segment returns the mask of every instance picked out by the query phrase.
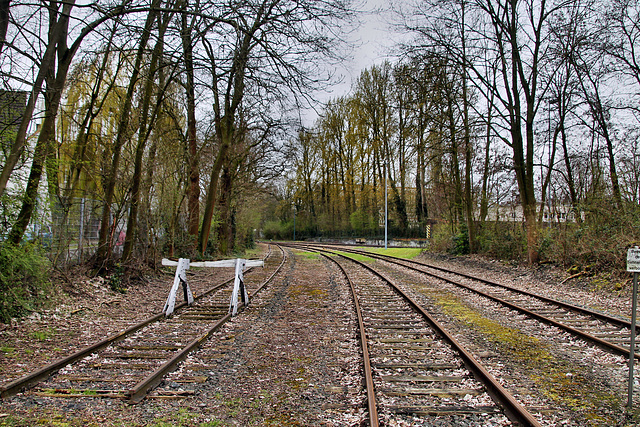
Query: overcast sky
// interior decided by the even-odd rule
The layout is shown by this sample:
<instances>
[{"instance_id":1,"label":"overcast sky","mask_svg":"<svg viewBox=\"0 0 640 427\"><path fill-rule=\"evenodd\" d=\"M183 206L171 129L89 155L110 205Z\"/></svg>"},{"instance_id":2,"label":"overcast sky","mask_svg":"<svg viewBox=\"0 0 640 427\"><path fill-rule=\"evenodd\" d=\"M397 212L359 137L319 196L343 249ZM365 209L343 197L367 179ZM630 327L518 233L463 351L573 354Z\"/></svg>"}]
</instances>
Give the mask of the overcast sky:
<instances>
[{"instance_id":1,"label":"overcast sky","mask_svg":"<svg viewBox=\"0 0 640 427\"><path fill-rule=\"evenodd\" d=\"M389 7L389 0L361 0L356 7L363 12L358 15L361 23L358 29L347 37L347 41L351 46L355 46L351 54L352 58L339 65L335 70L336 77L342 79L341 83L331 86L329 92L317 93L317 99L322 102L326 102L327 100L348 94L353 84L363 70L375 64L380 64L386 59L392 60L393 48L398 38L389 27L387 15L379 10ZM306 126L312 126L317 116L314 112L309 112L304 119Z\"/></svg>"}]
</instances>

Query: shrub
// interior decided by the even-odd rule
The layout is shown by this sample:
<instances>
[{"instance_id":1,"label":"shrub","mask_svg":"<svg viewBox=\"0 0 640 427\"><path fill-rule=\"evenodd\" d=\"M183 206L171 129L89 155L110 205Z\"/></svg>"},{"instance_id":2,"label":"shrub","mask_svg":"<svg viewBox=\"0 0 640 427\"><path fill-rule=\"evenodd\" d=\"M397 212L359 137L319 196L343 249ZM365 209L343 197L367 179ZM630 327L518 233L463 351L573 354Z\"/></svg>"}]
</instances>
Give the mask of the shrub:
<instances>
[{"instance_id":1,"label":"shrub","mask_svg":"<svg viewBox=\"0 0 640 427\"><path fill-rule=\"evenodd\" d=\"M452 243L453 245L451 250L452 254L457 255L464 255L469 254L470 250L469 243L469 234L467 225L463 223L464 224L460 224L458 233L452 236Z\"/></svg>"},{"instance_id":2,"label":"shrub","mask_svg":"<svg viewBox=\"0 0 640 427\"><path fill-rule=\"evenodd\" d=\"M526 259L526 234L523 228L517 223L501 222L497 223L493 222L486 222L483 227L478 227L477 243L478 245L478 252L493 258L509 260L519 260Z\"/></svg>"},{"instance_id":3,"label":"shrub","mask_svg":"<svg viewBox=\"0 0 640 427\"><path fill-rule=\"evenodd\" d=\"M545 258L552 261L566 266L575 265L582 269L590 268L599 271L626 270L626 253L628 248L640 242L640 212L637 206L628 206L624 209L619 210L613 209L609 206L592 206L587 211L583 223L554 224L552 228L546 230L546 245L542 245Z\"/></svg>"},{"instance_id":4,"label":"shrub","mask_svg":"<svg viewBox=\"0 0 640 427\"><path fill-rule=\"evenodd\" d=\"M264 224L263 229L265 239L276 240L291 239L293 235L293 222L268 221Z\"/></svg>"},{"instance_id":5,"label":"shrub","mask_svg":"<svg viewBox=\"0 0 640 427\"><path fill-rule=\"evenodd\" d=\"M35 244L13 245L4 242L0 247L0 322L7 323L14 317L21 317L42 307L45 303L52 290L49 280L50 263L43 253L41 247Z\"/></svg>"}]
</instances>

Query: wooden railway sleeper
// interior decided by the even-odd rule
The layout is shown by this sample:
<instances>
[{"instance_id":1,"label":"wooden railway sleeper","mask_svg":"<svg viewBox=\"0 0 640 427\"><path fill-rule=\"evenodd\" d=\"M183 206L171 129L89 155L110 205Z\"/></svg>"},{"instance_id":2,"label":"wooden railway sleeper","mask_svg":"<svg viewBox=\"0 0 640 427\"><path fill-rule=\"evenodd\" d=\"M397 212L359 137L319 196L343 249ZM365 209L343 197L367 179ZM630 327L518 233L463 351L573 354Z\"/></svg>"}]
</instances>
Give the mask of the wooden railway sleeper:
<instances>
[{"instance_id":1,"label":"wooden railway sleeper","mask_svg":"<svg viewBox=\"0 0 640 427\"><path fill-rule=\"evenodd\" d=\"M410 298L405 293L403 296L432 326L438 328L438 334L442 336L461 356L467 366L473 373L476 378L483 378L486 385L486 389L503 407L510 418L524 425L539 426L537 420L532 416L504 390L500 384L483 368L479 364L469 353L460 346L454 338L443 330L435 320ZM412 391L419 394L422 393L441 393L448 394L440 389L415 389ZM384 277L378 272L373 272L379 277L389 284L393 288L395 292L402 294L399 288L388 279ZM363 263L350 259L354 262L367 268ZM469 394L471 391L465 389L465 394ZM367 346L363 342L363 352ZM369 406L371 412L371 403ZM345 270L340 266L343 271Z\"/></svg>"}]
</instances>

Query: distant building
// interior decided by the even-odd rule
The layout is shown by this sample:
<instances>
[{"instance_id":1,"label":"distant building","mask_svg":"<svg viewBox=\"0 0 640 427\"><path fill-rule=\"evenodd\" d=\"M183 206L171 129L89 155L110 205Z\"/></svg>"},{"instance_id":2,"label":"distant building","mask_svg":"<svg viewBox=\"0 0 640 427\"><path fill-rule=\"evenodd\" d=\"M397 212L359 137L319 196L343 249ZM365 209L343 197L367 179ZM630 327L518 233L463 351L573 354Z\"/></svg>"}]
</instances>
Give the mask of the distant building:
<instances>
[{"instance_id":1,"label":"distant building","mask_svg":"<svg viewBox=\"0 0 640 427\"><path fill-rule=\"evenodd\" d=\"M26 106L28 93L24 91L18 91L0 90L0 145L6 158L10 148L14 141L22 119Z\"/></svg>"}]
</instances>

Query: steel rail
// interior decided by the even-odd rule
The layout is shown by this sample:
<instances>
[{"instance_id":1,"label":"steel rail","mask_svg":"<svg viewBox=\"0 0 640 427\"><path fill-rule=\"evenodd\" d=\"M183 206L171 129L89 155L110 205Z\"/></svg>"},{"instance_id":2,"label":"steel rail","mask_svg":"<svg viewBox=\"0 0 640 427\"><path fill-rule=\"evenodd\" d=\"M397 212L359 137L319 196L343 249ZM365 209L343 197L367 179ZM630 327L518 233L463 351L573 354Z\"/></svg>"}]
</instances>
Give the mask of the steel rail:
<instances>
[{"instance_id":1,"label":"steel rail","mask_svg":"<svg viewBox=\"0 0 640 427\"><path fill-rule=\"evenodd\" d=\"M35 371L1 386L0 389L0 398L5 399L25 390L46 379L62 368L123 339L150 324L162 320L165 316L163 312L152 316L98 342L81 349L70 355L53 362ZM233 277L221 283L201 294L194 297L194 302L207 296L234 281ZM184 301L174 307L176 312L189 305ZM268 256L271 252L269 247ZM283 261L285 259L283 250Z\"/></svg>"},{"instance_id":2,"label":"steel rail","mask_svg":"<svg viewBox=\"0 0 640 427\"><path fill-rule=\"evenodd\" d=\"M528 296L532 298L537 298L547 303L560 306L571 311L576 311L580 314L585 315L591 315L602 321L608 321L608 319L613 319L618 322L611 322L620 326L620 319L611 318L605 315L593 316L592 311L568 304L559 302L553 299L540 296L531 292L519 290L511 287L472 276L442 268L438 268L416 261L403 259L386 255L375 254L365 251L361 251L349 249L344 249L345 252L369 256L373 258L381 259L438 279L454 285L477 294L523 314L527 316L558 328L582 339L614 353L628 358L631 350L603 339L594 336L589 333L566 324L550 317L539 314L522 306L456 281L436 274L427 272L410 265L403 264L399 261L415 264L462 276L469 279L496 286ZM633 357L640 360L640 354L636 353ZM574 310L569 307L576 307ZM631 323L627 322L630 328Z\"/></svg>"},{"instance_id":3,"label":"steel rail","mask_svg":"<svg viewBox=\"0 0 640 427\"><path fill-rule=\"evenodd\" d=\"M165 313L158 313L132 326L105 339L84 348L70 355L53 362L40 369L8 383L0 388L0 398L6 398L12 396L46 379L51 375L65 366L81 359L110 345L119 341L150 324L161 320L165 317ZM213 292L230 283L234 279L231 279L217 285L213 288L202 294L195 297L194 301L209 295ZM175 311L177 311L187 306L187 302L183 302L175 306Z\"/></svg>"},{"instance_id":4,"label":"steel rail","mask_svg":"<svg viewBox=\"0 0 640 427\"><path fill-rule=\"evenodd\" d=\"M343 266L334 259L323 253L318 252L323 256L337 265L343 274L349 284L354 302L356 314L357 314L361 348L363 356L363 366L367 397L367 403L369 418L369 427L378 427L379 425L377 406L374 387L373 375L369 353L367 337L364 324L364 319L354 284L351 280Z\"/></svg>"},{"instance_id":5,"label":"steel rail","mask_svg":"<svg viewBox=\"0 0 640 427\"><path fill-rule=\"evenodd\" d=\"M417 302L407 294L393 281L366 264L340 253L323 249L325 252L342 257L365 268L385 282L401 296L433 327L435 331L459 353L465 365L478 381L485 385L487 391L492 397L503 409L507 417L513 422L526 426L541 427L541 425L535 417L530 413L493 377L471 353L467 350L432 316Z\"/></svg>"},{"instance_id":6,"label":"steel rail","mask_svg":"<svg viewBox=\"0 0 640 427\"><path fill-rule=\"evenodd\" d=\"M153 372L131 389L125 393L125 397L128 399L129 403L136 404L140 402L145 398L149 391L153 390L157 385L161 383L165 375L173 371L178 364L187 357L189 353L199 348L201 344L208 340L211 335L221 327L232 317L232 313L228 313L214 324L214 326L201 336L192 341L169 360ZM239 307L245 306L240 304Z\"/></svg>"},{"instance_id":7,"label":"steel rail","mask_svg":"<svg viewBox=\"0 0 640 427\"><path fill-rule=\"evenodd\" d=\"M227 321L231 319L232 314L228 313L219 320L201 336L193 340L170 359L127 392L125 394L129 401L129 403L136 404L142 401L150 391L160 384L165 375L173 371L178 364L187 357L189 353L199 348L203 343L209 339L211 335L222 327ZM276 269L266 280L262 282L261 286L252 294L250 299L256 296L273 278L280 270L286 261L287 257L285 251L280 247L283 255L283 259ZM244 302L240 302L239 307L240 312L245 306ZM269 245L269 252L265 259L270 255L271 251Z\"/></svg>"},{"instance_id":8,"label":"steel rail","mask_svg":"<svg viewBox=\"0 0 640 427\"><path fill-rule=\"evenodd\" d=\"M631 322L627 320L566 302L510 286L460 272L414 260L408 260L388 255L371 253L367 251L360 251L353 249L345 249L345 251L364 254L381 259L392 259L416 264L447 273L455 274L468 279L477 281L524 295L539 299L545 302L559 306L563 308L591 316L600 320L622 327L631 328ZM446 280L439 276L423 271L423 273L432 275L432 276ZM640 325L636 325L636 330L640 332Z\"/></svg>"}]
</instances>

